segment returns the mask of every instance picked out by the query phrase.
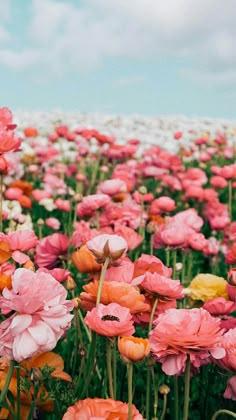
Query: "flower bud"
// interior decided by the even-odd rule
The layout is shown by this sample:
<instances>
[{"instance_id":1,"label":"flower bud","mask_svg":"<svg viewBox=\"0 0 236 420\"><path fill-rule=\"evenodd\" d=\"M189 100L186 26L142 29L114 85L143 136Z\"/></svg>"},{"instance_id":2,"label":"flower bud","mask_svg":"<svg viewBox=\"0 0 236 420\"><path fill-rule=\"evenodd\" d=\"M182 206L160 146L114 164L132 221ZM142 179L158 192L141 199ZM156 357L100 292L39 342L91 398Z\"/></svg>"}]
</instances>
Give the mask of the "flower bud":
<instances>
[{"instance_id":1,"label":"flower bud","mask_svg":"<svg viewBox=\"0 0 236 420\"><path fill-rule=\"evenodd\" d=\"M165 384L164 384L160 386L159 389L160 394L165 395L166 395L170 392L170 388Z\"/></svg>"},{"instance_id":2,"label":"flower bud","mask_svg":"<svg viewBox=\"0 0 236 420\"><path fill-rule=\"evenodd\" d=\"M76 284L73 278L69 275L66 280L66 286L67 290L72 290L76 288Z\"/></svg>"}]
</instances>

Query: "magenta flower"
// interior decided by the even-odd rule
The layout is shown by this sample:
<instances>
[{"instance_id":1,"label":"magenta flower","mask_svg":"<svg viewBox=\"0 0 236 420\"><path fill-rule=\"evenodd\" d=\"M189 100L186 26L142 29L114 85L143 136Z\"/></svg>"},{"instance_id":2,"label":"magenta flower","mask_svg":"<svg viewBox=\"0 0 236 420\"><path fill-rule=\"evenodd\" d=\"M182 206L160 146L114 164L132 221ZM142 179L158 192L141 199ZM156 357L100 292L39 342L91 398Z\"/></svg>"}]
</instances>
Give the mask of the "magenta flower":
<instances>
[{"instance_id":1,"label":"magenta flower","mask_svg":"<svg viewBox=\"0 0 236 420\"><path fill-rule=\"evenodd\" d=\"M200 367L202 363L209 363L211 356L217 360L225 356L225 351L222 347L222 336L224 332L220 325L220 319L212 317L208 312L201 308L197 309L169 309L158 317L154 323L156 326L150 333L151 352L156 360L162 363L162 370L168 375L183 374L188 354L190 357L191 365L196 368Z\"/></svg>"},{"instance_id":2,"label":"magenta flower","mask_svg":"<svg viewBox=\"0 0 236 420\"><path fill-rule=\"evenodd\" d=\"M107 305L100 304L89 312L84 319L85 324L91 329L97 333L97 334L110 337L119 336L133 335L135 331L133 324L132 316L129 309L120 305L116 303L112 303Z\"/></svg>"},{"instance_id":3,"label":"magenta flower","mask_svg":"<svg viewBox=\"0 0 236 420\"><path fill-rule=\"evenodd\" d=\"M4 289L0 298L0 306L2 314L7 315L13 311L12 315L0 324L0 356L6 356L19 362L27 358L42 352L50 351L56 346L57 342L64 333L70 326L71 321L74 316L69 313L73 308L73 302L66 299L67 293L64 287L49 274L41 272L34 272L21 268L15 271L12 282L12 289Z\"/></svg>"},{"instance_id":4,"label":"magenta flower","mask_svg":"<svg viewBox=\"0 0 236 420\"><path fill-rule=\"evenodd\" d=\"M45 267L51 269L57 267L60 263L62 259L66 259L67 255L68 245L68 238L66 235L59 233L55 233L41 239L36 247L36 252L35 261L38 267Z\"/></svg>"}]
</instances>

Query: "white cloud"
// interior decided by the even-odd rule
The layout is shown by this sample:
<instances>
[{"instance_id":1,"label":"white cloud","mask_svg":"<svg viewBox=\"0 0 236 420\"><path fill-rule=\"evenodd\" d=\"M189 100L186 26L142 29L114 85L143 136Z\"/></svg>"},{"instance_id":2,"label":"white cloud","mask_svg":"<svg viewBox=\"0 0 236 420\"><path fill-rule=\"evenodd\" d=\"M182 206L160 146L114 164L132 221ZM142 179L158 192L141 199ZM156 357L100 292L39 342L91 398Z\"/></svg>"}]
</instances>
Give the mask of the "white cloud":
<instances>
[{"instance_id":1,"label":"white cloud","mask_svg":"<svg viewBox=\"0 0 236 420\"><path fill-rule=\"evenodd\" d=\"M216 67L224 74L234 72L234 67L236 63L236 51L235 47L236 37L236 13L235 0L170 0L161 1L153 0L82 0L76 4L69 1L47 0L32 0L30 22L25 31L26 42L20 50L5 48L0 50L0 63L13 69L24 70L33 66L46 66L48 73L60 75L68 71L93 70L104 62L106 58L117 57L144 60L154 57L162 57L167 55L187 57L193 61L198 73L205 77ZM0 15L2 11L0 22L0 40L7 36L1 23L6 21L9 17L9 0L0 1ZM222 77L218 74L215 79ZM235 78L230 76L231 82Z\"/></svg>"}]
</instances>

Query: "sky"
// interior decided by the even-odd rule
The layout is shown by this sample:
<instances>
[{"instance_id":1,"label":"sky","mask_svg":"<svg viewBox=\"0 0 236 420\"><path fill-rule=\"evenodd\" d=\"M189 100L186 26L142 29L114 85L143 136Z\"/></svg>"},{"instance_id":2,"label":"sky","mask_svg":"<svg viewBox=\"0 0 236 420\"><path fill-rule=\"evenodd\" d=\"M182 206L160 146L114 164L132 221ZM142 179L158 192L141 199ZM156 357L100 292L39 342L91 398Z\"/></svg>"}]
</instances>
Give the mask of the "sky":
<instances>
[{"instance_id":1,"label":"sky","mask_svg":"<svg viewBox=\"0 0 236 420\"><path fill-rule=\"evenodd\" d=\"M207 117L236 119L236 0L57 0L0 0L0 106L8 106L13 110L57 110L119 114L209 116Z\"/></svg>"}]
</instances>

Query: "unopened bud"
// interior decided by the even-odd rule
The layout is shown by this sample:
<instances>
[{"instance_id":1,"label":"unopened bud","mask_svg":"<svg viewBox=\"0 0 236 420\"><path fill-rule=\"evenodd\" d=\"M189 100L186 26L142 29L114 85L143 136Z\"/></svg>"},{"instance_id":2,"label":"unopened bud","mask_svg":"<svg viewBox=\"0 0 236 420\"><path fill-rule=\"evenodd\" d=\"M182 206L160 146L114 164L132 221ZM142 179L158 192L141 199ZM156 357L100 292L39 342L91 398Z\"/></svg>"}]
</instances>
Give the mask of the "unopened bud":
<instances>
[{"instance_id":1,"label":"unopened bud","mask_svg":"<svg viewBox=\"0 0 236 420\"><path fill-rule=\"evenodd\" d=\"M44 220L41 218L40 217L37 221L37 225L41 227L42 226L44 225Z\"/></svg>"},{"instance_id":2,"label":"unopened bud","mask_svg":"<svg viewBox=\"0 0 236 420\"><path fill-rule=\"evenodd\" d=\"M69 275L66 280L66 286L67 290L72 290L76 288L76 284L73 278Z\"/></svg>"},{"instance_id":3,"label":"unopened bud","mask_svg":"<svg viewBox=\"0 0 236 420\"><path fill-rule=\"evenodd\" d=\"M181 271L183 267L183 264L181 262L177 262L179 263L176 263L175 267L177 272Z\"/></svg>"},{"instance_id":4,"label":"unopened bud","mask_svg":"<svg viewBox=\"0 0 236 420\"><path fill-rule=\"evenodd\" d=\"M73 303L74 303L74 307L75 309L79 309L81 306L81 299L78 297L76 297L72 299Z\"/></svg>"},{"instance_id":5,"label":"unopened bud","mask_svg":"<svg viewBox=\"0 0 236 420\"><path fill-rule=\"evenodd\" d=\"M170 388L165 384L164 384L160 386L159 389L160 394L165 395L166 395L170 392Z\"/></svg>"},{"instance_id":6,"label":"unopened bud","mask_svg":"<svg viewBox=\"0 0 236 420\"><path fill-rule=\"evenodd\" d=\"M140 186L138 190L140 194L143 194L141 195L147 194L147 188L144 186Z\"/></svg>"},{"instance_id":7,"label":"unopened bud","mask_svg":"<svg viewBox=\"0 0 236 420\"><path fill-rule=\"evenodd\" d=\"M30 260L28 260L23 266L23 268L33 271L35 271L35 267L32 261Z\"/></svg>"},{"instance_id":8,"label":"unopened bud","mask_svg":"<svg viewBox=\"0 0 236 420\"><path fill-rule=\"evenodd\" d=\"M38 381L42 380L42 376L43 378L41 370L39 368L33 367L31 370L30 377L31 381L35 382Z\"/></svg>"}]
</instances>

